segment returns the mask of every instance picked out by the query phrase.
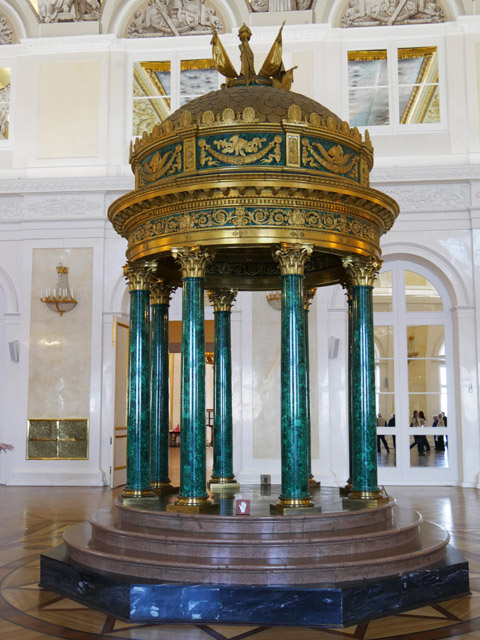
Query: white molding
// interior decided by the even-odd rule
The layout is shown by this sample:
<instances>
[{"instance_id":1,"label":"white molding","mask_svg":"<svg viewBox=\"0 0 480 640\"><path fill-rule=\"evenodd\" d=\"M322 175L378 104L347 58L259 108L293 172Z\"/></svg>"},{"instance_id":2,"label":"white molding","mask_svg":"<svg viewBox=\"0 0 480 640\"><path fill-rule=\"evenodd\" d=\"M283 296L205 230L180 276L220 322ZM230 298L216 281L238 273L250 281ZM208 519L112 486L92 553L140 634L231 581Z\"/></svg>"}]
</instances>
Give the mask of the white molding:
<instances>
[{"instance_id":1,"label":"white molding","mask_svg":"<svg viewBox=\"0 0 480 640\"><path fill-rule=\"evenodd\" d=\"M86 178L28 179L14 179L0 180L0 193L10 194L39 193L73 192L96 191L116 191L124 193L134 189L135 181L133 174L131 176L121 177L103 177L99 178L95 177Z\"/></svg>"},{"instance_id":2,"label":"white molding","mask_svg":"<svg viewBox=\"0 0 480 640\"><path fill-rule=\"evenodd\" d=\"M19 41L25 53L77 52L84 51L89 53L101 51L106 51L117 45L118 40L116 36L112 34L91 34L87 35L35 38L23 38Z\"/></svg>"},{"instance_id":3,"label":"white molding","mask_svg":"<svg viewBox=\"0 0 480 640\"><path fill-rule=\"evenodd\" d=\"M382 184L381 191L388 194L396 200L400 206L400 212L421 212L464 211L468 209L470 205L470 185L467 183L453 183L455 184L437 182L435 183L419 184L415 182L406 184Z\"/></svg>"},{"instance_id":4,"label":"white molding","mask_svg":"<svg viewBox=\"0 0 480 640\"><path fill-rule=\"evenodd\" d=\"M475 318L476 313L475 312L475 306L456 306L452 308L452 315L454 320L459 319L470 319Z\"/></svg>"},{"instance_id":5,"label":"white molding","mask_svg":"<svg viewBox=\"0 0 480 640\"><path fill-rule=\"evenodd\" d=\"M101 471L54 472L50 472L42 470L26 472L20 471L12 471L8 476L6 483L7 485L24 486L106 486L106 479ZM46 461L48 465L51 461ZM76 462L72 460L72 465Z\"/></svg>"},{"instance_id":6,"label":"white molding","mask_svg":"<svg viewBox=\"0 0 480 640\"><path fill-rule=\"evenodd\" d=\"M480 165L472 166L474 165L452 165L454 166L403 167L381 168L374 168L370 175L372 186L387 183L395 183L410 182L414 183L425 182L451 182L475 180L480 180Z\"/></svg>"}]
</instances>

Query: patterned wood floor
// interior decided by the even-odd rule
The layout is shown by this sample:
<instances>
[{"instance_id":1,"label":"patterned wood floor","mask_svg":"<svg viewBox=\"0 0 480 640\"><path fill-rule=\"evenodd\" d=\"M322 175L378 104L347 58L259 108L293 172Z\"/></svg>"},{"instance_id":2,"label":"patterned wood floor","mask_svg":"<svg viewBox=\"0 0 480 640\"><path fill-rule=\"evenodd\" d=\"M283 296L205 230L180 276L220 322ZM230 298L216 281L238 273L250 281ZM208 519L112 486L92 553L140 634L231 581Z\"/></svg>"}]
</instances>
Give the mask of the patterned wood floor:
<instances>
[{"instance_id":1,"label":"patterned wood floor","mask_svg":"<svg viewBox=\"0 0 480 640\"><path fill-rule=\"evenodd\" d=\"M86 519L89 513L99 507L110 504L117 491L95 488L54 488L0 487L0 502L2 509L0 536L0 639L5 640L45 640L55 638L70 640L237 640L249 638L260 640L336 640L343 638L358 640L382 639L397 640L434 640L445 638L480 640L480 492L472 489L399 487L389 489L402 505L418 509L425 517L442 525L451 532L453 545L462 551L470 563L472 593L470 597L450 601L342 630L332 630L308 628L274 628L242 626L196 625L129 625L81 606L38 587L40 553L60 543L63 530L74 523Z\"/></svg>"}]
</instances>

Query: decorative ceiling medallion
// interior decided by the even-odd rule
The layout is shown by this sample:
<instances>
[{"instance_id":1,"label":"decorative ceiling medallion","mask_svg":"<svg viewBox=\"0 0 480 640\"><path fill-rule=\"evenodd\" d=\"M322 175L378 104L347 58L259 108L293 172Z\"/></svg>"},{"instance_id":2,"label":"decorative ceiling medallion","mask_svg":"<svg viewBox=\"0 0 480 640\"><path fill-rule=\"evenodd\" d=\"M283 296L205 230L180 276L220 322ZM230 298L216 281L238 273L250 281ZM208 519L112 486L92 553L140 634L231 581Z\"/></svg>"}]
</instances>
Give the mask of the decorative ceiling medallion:
<instances>
[{"instance_id":1,"label":"decorative ceiling medallion","mask_svg":"<svg viewBox=\"0 0 480 640\"><path fill-rule=\"evenodd\" d=\"M219 31L224 31L224 26L221 20L217 15L214 7L211 2L203 0L170 0L168 3L162 0L149 0L136 10L134 16L127 29L127 37L133 38L192 35L201 34L210 34L213 28Z\"/></svg>"},{"instance_id":2,"label":"decorative ceiling medallion","mask_svg":"<svg viewBox=\"0 0 480 640\"><path fill-rule=\"evenodd\" d=\"M400 25L445 22L445 15L437 0L350 0L348 7L341 20L341 27L359 27Z\"/></svg>"}]
</instances>

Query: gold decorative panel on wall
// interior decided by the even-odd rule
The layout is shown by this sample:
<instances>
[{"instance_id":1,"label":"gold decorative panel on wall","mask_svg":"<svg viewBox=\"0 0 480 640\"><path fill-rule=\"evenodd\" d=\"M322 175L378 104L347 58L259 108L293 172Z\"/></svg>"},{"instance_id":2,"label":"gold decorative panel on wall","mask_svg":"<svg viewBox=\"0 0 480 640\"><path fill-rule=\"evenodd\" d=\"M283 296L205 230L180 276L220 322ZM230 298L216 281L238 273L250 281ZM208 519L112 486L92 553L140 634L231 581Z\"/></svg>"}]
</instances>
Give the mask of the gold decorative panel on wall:
<instances>
[{"instance_id":1,"label":"gold decorative panel on wall","mask_svg":"<svg viewBox=\"0 0 480 640\"><path fill-rule=\"evenodd\" d=\"M88 419L32 419L28 421L27 446L27 459L88 459Z\"/></svg>"}]
</instances>

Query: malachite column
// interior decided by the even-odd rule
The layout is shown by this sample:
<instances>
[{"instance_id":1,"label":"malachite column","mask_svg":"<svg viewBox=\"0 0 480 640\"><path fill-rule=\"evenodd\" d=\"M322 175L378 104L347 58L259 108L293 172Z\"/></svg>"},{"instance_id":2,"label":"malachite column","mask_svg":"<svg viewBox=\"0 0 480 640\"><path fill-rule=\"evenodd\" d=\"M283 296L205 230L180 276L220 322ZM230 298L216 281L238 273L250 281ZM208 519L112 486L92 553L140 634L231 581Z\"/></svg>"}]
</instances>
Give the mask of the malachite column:
<instances>
[{"instance_id":1,"label":"malachite column","mask_svg":"<svg viewBox=\"0 0 480 640\"><path fill-rule=\"evenodd\" d=\"M309 322L308 322L310 306L316 292L316 287L309 287L304 289L304 312L305 318L304 322L305 340L305 361L306 383L306 405L307 427L307 439L308 461L308 475L309 485L312 487L317 487L321 484L315 480L312 473L311 460L311 404L310 381L309 345Z\"/></svg>"},{"instance_id":2,"label":"malachite column","mask_svg":"<svg viewBox=\"0 0 480 640\"><path fill-rule=\"evenodd\" d=\"M169 343L168 320L170 297L175 287L167 283L162 279L157 279L150 287L151 323L151 380L150 403L150 455L151 485L159 494L173 490L169 477L169 429L170 425L169 404Z\"/></svg>"},{"instance_id":3,"label":"malachite column","mask_svg":"<svg viewBox=\"0 0 480 640\"><path fill-rule=\"evenodd\" d=\"M128 262L124 267L124 274L128 282L130 293L129 363L128 368L127 431L127 472L126 485L123 493L123 497L143 497L154 496L150 483L150 303L150 295L149 286L152 280L152 269L147 265Z\"/></svg>"},{"instance_id":4,"label":"malachite column","mask_svg":"<svg viewBox=\"0 0 480 640\"><path fill-rule=\"evenodd\" d=\"M180 491L175 507L193 510L209 504L206 488L206 418L205 395L205 332L204 309L204 284L206 267L213 254L200 247L171 249L173 256L180 265L182 276L182 303L181 390L180 431L181 446L180 457Z\"/></svg>"},{"instance_id":5,"label":"malachite column","mask_svg":"<svg viewBox=\"0 0 480 640\"><path fill-rule=\"evenodd\" d=\"M309 457L307 411L307 388L305 333L304 289L303 285L305 264L312 251L312 246L283 244L273 253L280 266L282 302L281 333L281 470L282 483L281 494L276 506L280 510L310 507L314 506L309 493Z\"/></svg>"},{"instance_id":6,"label":"malachite column","mask_svg":"<svg viewBox=\"0 0 480 640\"><path fill-rule=\"evenodd\" d=\"M237 290L221 290L217 291L210 291L208 295L214 309L214 426L213 467L210 483L228 485L237 483L233 471L233 436L232 413L232 377L231 354L231 308L237 294Z\"/></svg>"},{"instance_id":7,"label":"malachite column","mask_svg":"<svg viewBox=\"0 0 480 640\"><path fill-rule=\"evenodd\" d=\"M381 265L381 261L371 258L350 256L343 259L343 263L350 300L351 354L349 359L350 405L351 434L352 488L348 498L359 499L377 499L383 496L377 484L376 414L375 399L374 340L372 292L375 277Z\"/></svg>"}]
</instances>

